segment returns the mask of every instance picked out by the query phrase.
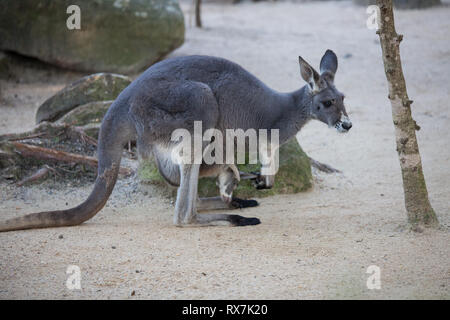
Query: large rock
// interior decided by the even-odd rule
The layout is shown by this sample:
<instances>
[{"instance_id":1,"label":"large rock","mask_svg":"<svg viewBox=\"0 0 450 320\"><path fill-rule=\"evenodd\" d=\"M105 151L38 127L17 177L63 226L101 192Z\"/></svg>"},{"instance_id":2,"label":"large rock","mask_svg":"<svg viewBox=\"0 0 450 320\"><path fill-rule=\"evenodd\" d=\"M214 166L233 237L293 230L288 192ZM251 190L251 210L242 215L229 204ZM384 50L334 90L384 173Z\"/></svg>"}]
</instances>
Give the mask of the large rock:
<instances>
[{"instance_id":1,"label":"large rock","mask_svg":"<svg viewBox=\"0 0 450 320\"><path fill-rule=\"evenodd\" d=\"M85 104L77 107L62 117L60 121L66 124L77 126L85 126L89 124L100 124L103 118L110 106L113 102L113 100L109 100L107 101L96 101Z\"/></svg>"},{"instance_id":2,"label":"large rock","mask_svg":"<svg viewBox=\"0 0 450 320\"><path fill-rule=\"evenodd\" d=\"M98 140L98 135L103 118L110 106L113 102L113 100L109 100L107 101L96 101L85 104L77 107L62 117L59 122L70 125L80 127L83 129L84 133Z\"/></svg>"},{"instance_id":3,"label":"large rock","mask_svg":"<svg viewBox=\"0 0 450 320\"><path fill-rule=\"evenodd\" d=\"M309 159L299 145L295 138L281 146L279 157L280 161L279 168L275 180L275 184L272 189L262 190L257 190L250 180L242 180L235 191L234 196L245 198L256 197L264 197L279 194L290 194L305 191L311 187L311 168ZM176 189L168 185L160 174L153 160L147 160L140 163L138 171L138 176L141 182L156 186L158 191L162 194L169 196L176 196ZM217 187L215 178L200 178L198 188L198 193L200 197L208 197L220 195ZM246 172L260 171L260 165L248 165L238 165L239 170Z\"/></svg>"},{"instance_id":4,"label":"large rock","mask_svg":"<svg viewBox=\"0 0 450 320\"><path fill-rule=\"evenodd\" d=\"M114 100L122 90L128 86L132 80L128 77L122 75L105 73L100 73L84 77L71 84L47 100L38 108L36 116L36 124L45 121L55 121L70 111L82 105L92 102L99 101Z\"/></svg>"},{"instance_id":5,"label":"large rock","mask_svg":"<svg viewBox=\"0 0 450 320\"><path fill-rule=\"evenodd\" d=\"M75 1L69 0L0 0L0 49L13 51L28 56L34 57L58 66L84 71L130 73L142 70L182 44L184 40L184 18L177 0L79 0ZM65 24L70 15L65 11L72 3L78 5L81 10L81 30L69 30Z\"/></svg>"},{"instance_id":6,"label":"large rock","mask_svg":"<svg viewBox=\"0 0 450 320\"><path fill-rule=\"evenodd\" d=\"M396 8L403 9L407 9L424 8L440 4L442 2L439 0L393 0L394 5ZM376 0L353 0L354 3L366 6L376 4Z\"/></svg>"}]
</instances>

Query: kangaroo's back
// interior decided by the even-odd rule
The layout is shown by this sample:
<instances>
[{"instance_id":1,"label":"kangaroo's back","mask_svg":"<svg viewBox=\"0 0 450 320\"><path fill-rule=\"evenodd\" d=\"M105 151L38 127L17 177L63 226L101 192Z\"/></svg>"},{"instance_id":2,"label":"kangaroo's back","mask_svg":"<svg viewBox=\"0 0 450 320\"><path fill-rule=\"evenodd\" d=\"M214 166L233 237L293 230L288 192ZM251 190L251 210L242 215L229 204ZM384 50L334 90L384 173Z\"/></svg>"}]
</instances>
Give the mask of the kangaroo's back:
<instances>
[{"instance_id":1,"label":"kangaroo's back","mask_svg":"<svg viewBox=\"0 0 450 320\"><path fill-rule=\"evenodd\" d=\"M211 90L217 102L221 121L217 125L218 129L223 128L265 128L270 127L271 123L264 123L265 119L279 118L278 110L272 106L289 103L289 97L273 90L238 64L222 58L207 56L195 55L169 59L159 62L148 69L136 80L136 84L141 94L147 94L155 84L162 81L173 82L198 82L207 85Z\"/></svg>"}]
</instances>

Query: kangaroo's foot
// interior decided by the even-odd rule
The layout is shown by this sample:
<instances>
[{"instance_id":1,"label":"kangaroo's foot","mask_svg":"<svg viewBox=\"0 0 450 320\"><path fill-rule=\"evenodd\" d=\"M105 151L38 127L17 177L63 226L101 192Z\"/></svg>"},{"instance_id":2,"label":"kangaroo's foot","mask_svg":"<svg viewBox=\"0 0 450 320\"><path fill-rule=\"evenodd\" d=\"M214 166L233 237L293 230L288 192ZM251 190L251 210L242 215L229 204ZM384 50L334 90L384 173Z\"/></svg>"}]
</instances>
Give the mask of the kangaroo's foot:
<instances>
[{"instance_id":1,"label":"kangaroo's foot","mask_svg":"<svg viewBox=\"0 0 450 320\"><path fill-rule=\"evenodd\" d=\"M223 210L239 209L258 206L259 204L256 200L246 200L234 197L232 197L232 202L224 202L220 196L215 197L199 198L197 201L197 211Z\"/></svg>"},{"instance_id":2,"label":"kangaroo's foot","mask_svg":"<svg viewBox=\"0 0 450 320\"><path fill-rule=\"evenodd\" d=\"M219 214L197 214L193 222L193 225L218 225L239 226L244 226L257 225L261 223L258 218L250 217L244 217L239 215Z\"/></svg>"},{"instance_id":3,"label":"kangaroo's foot","mask_svg":"<svg viewBox=\"0 0 450 320\"><path fill-rule=\"evenodd\" d=\"M229 219L230 219L231 224L234 226L244 226L257 225L261 223L261 222L258 218L252 217L245 217L238 215L230 215Z\"/></svg>"},{"instance_id":4,"label":"kangaroo's foot","mask_svg":"<svg viewBox=\"0 0 450 320\"><path fill-rule=\"evenodd\" d=\"M233 207L231 208L239 209L251 207L255 207L259 205L259 203L255 200L250 199L248 200L242 199L235 197L233 197L231 203L229 204Z\"/></svg>"}]
</instances>

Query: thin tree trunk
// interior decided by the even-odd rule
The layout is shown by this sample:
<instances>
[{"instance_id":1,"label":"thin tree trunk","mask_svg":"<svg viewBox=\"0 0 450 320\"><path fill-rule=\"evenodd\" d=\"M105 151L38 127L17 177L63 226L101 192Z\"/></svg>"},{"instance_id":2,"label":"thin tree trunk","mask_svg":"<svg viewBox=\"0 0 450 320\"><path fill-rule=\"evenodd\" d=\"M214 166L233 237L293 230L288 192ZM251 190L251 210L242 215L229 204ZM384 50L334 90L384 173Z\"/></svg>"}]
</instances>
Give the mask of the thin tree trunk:
<instances>
[{"instance_id":1,"label":"thin tree trunk","mask_svg":"<svg viewBox=\"0 0 450 320\"><path fill-rule=\"evenodd\" d=\"M422 168L421 158L417 141L415 131L420 129L412 117L411 112L411 107L412 101L408 99L407 91L400 58L400 42L404 36L396 34L392 4L392 0L376 0L376 4L380 9L381 16L379 20L381 23L378 33L380 37L384 66L389 88L389 98L391 102L393 119L395 130L397 150L401 166L405 199L405 205L409 221L417 231L419 226L438 226L438 221L436 215L429 201L427 190Z\"/></svg>"},{"instance_id":2,"label":"thin tree trunk","mask_svg":"<svg viewBox=\"0 0 450 320\"><path fill-rule=\"evenodd\" d=\"M201 0L194 0L195 2L195 14L196 26L200 28L202 27L201 14Z\"/></svg>"}]
</instances>

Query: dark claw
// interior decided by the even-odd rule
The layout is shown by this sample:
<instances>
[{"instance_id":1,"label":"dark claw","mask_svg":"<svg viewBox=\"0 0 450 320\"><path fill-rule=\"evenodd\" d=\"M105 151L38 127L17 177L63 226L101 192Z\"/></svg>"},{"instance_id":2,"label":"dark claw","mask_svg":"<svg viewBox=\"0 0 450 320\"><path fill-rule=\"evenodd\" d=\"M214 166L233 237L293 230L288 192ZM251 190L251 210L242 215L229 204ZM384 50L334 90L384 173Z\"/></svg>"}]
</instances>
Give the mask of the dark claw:
<instances>
[{"instance_id":1,"label":"dark claw","mask_svg":"<svg viewBox=\"0 0 450 320\"><path fill-rule=\"evenodd\" d=\"M251 174L253 174L257 176L256 178L250 179L252 180L254 185L257 190L271 189L273 187L271 186L267 186L264 180L262 178L261 180L261 176L260 172L251 172Z\"/></svg>"},{"instance_id":2,"label":"dark claw","mask_svg":"<svg viewBox=\"0 0 450 320\"><path fill-rule=\"evenodd\" d=\"M257 225L261 223L259 219L257 218L248 218L238 215L230 215L229 220L234 226L242 226Z\"/></svg>"},{"instance_id":3,"label":"dark claw","mask_svg":"<svg viewBox=\"0 0 450 320\"><path fill-rule=\"evenodd\" d=\"M261 181L261 176L260 172L252 172L250 173L256 175L256 177L252 179L251 179L256 189L264 189L265 183L262 179Z\"/></svg>"},{"instance_id":4,"label":"dark claw","mask_svg":"<svg viewBox=\"0 0 450 320\"><path fill-rule=\"evenodd\" d=\"M251 207L255 207L259 205L259 203L255 200L246 200L234 197L233 198L231 204L234 208L239 208L239 209Z\"/></svg>"}]
</instances>

